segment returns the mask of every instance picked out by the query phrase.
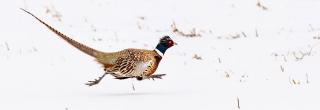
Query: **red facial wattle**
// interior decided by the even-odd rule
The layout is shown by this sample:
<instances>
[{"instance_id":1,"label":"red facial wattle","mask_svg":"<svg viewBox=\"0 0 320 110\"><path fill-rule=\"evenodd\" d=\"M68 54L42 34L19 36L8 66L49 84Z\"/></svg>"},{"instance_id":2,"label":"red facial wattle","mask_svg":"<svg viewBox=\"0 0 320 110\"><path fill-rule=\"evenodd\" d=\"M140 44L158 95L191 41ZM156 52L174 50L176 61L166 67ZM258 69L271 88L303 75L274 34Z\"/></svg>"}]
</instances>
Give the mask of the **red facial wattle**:
<instances>
[{"instance_id":1,"label":"red facial wattle","mask_svg":"<svg viewBox=\"0 0 320 110\"><path fill-rule=\"evenodd\" d=\"M171 40L168 41L168 46L170 47L174 45L174 42Z\"/></svg>"}]
</instances>

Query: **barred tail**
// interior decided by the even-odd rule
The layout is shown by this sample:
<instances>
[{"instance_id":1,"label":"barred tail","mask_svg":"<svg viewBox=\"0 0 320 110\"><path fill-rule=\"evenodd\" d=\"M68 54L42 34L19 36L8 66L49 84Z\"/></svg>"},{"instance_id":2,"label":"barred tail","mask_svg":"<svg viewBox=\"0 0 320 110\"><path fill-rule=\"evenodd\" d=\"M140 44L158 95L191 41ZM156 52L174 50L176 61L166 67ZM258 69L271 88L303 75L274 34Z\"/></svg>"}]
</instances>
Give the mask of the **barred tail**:
<instances>
[{"instance_id":1,"label":"barred tail","mask_svg":"<svg viewBox=\"0 0 320 110\"><path fill-rule=\"evenodd\" d=\"M70 44L72 45L83 52L93 57L97 58L97 56L99 53L103 53L99 51L89 47L76 41L65 35L60 32L49 25L40 19L30 12L22 8L19 8L29 14L35 18L40 22L45 25L45 26L56 34L60 37L66 41Z\"/></svg>"}]
</instances>

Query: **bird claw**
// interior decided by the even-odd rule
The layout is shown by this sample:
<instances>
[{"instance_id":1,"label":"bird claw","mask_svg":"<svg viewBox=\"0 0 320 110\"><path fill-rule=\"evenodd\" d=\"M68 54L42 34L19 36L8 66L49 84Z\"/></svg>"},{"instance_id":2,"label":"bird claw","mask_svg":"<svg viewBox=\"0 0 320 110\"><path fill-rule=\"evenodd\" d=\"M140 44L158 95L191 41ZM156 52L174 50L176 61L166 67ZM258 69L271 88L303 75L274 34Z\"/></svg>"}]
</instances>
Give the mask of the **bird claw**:
<instances>
[{"instance_id":1,"label":"bird claw","mask_svg":"<svg viewBox=\"0 0 320 110\"><path fill-rule=\"evenodd\" d=\"M88 81L88 83L86 83L86 85L91 86L98 84L98 82L92 81Z\"/></svg>"},{"instance_id":2,"label":"bird claw","mask_svg":"<svg viewBox=\"0 0 320 110\"><path fill-rule=\"evenodd\" d=\"M92 81L88 81L86 84L86 85L91 86L98 84L100 81L100 80L95 79Z\"/></svg>"},{"instance_id":3,"label":"bird claw","mask_svg":"<svg viewBox=\"0 0 320 110\"><path fill-rule=\"evenodd\" d=\"M153 80L158 79L162 79L162 76L165 76L167 74L154 74L156 75L152 75L148 78L150 79L151 78Z\"/></svg>"},{"instance_id":4,"label":"bird claw","mask_svg":"<svg viewBox=\"0 0 320 110\"><path fill-rule=\"evenodd\" d=\"M86 83L85 84L89 86L92 86L98 84L103 78L106 74L102 74L104 75L100 77L97 79L92 80L94 81L89 81Z\"/></svg>"}]
</instances>

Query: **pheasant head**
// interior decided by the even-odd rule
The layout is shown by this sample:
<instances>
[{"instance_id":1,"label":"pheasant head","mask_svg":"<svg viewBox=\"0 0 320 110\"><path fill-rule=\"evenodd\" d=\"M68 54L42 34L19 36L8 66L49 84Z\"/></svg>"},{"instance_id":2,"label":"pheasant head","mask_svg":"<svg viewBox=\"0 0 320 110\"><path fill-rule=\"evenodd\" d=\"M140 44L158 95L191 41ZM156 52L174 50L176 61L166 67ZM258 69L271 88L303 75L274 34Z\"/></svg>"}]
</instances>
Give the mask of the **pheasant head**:
<instances>
[{"instance_id":1,"label":"pheasant head","mask_svg":"<svg viewBox=\"0 0 320 110\"><path fill-rule=\"evenodd\" d=\"M159 42L156 47L155 50L158 54L162 56L163 54L164 56L164 54L168 48L172 47L173 46L178 44L176 43L168 36L166 36L162 37L159 41Z\"/></svg>"}]
</instances>

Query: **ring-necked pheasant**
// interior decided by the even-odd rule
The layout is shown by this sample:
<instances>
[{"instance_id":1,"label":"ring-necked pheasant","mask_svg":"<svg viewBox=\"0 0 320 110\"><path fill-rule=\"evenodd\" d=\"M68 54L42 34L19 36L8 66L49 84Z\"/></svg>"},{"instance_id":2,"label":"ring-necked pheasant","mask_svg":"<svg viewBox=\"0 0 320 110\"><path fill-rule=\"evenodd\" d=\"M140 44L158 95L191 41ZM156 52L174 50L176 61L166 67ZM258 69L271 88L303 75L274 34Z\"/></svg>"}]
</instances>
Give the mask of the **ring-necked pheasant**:
<instances>
[{"instance_id":1,"label":"ring-necked pheasant","mask_svg":"<svg viewBox=\"0 0 320 110\"><path fill-rule=\"evenodd\" d=\"M85 84L91 86L99 83L107 73L115 77L115 79L120 79L135 78L138 80L148 79L150 78L152 79L157 78L162 79L160 78L166 74L152 74L157 70L158 65L167 49L171 47L176 44L169 36L162 37L154 50L136 49L131 48L116 52L103 52L96 50L78 42L63 34L46 23L27 10L20 8L24 11L32 16L47 27L48 29L52 31L67 42L81 51L95 58L97 62L103 65L105 73L100 77L94 81L90 81Z\"/></svg>"}]
</instances>

